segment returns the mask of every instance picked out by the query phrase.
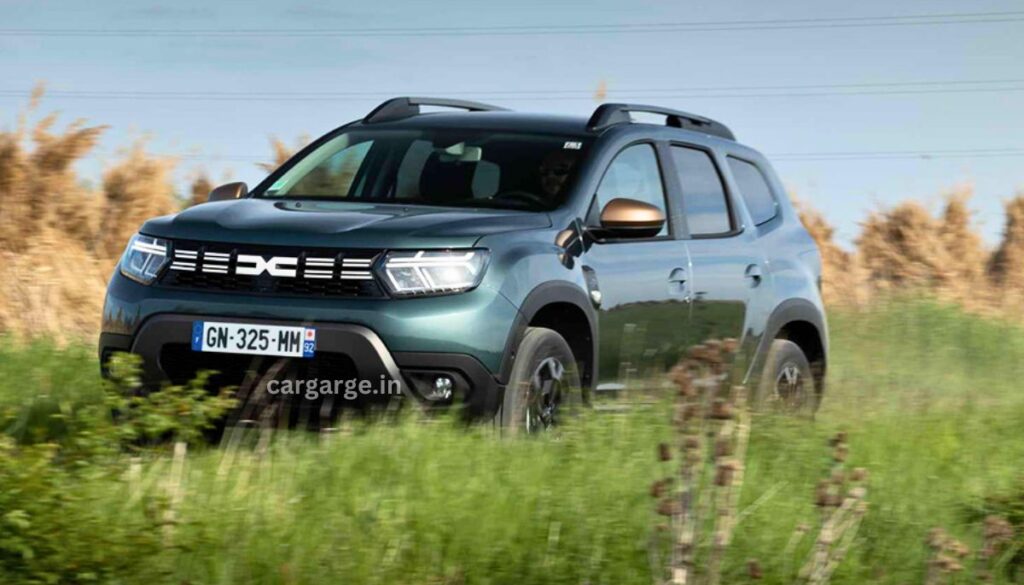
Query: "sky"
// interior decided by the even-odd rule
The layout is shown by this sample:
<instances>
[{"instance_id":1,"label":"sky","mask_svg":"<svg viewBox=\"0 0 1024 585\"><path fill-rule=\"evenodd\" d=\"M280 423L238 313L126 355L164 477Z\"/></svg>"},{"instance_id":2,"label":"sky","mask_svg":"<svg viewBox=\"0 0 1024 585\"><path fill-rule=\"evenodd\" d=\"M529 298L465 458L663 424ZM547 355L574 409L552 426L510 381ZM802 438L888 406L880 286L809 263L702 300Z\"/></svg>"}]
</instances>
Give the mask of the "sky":
<instances>
[{"instance_id":1,"label":"sky","mask_svg":"<svg viewBox=\"0 0 1024 585\"><path fill-rule=\"evenodd\" d=\"M364 115L382 100L399 94L474 98L518 110L589 115L597 104L594 93L605 87L607 100L657 104L709 116L730 125L740 141L767 154L789 190L824 213L837 229L838 241L850 245L866 213L913 197L937 211L946 192L958 185L973 184L975 219L989 245L998 242L1003 222L1002 204L1024 185L1024 2L1017 0L863 0L855 3L814 0L651 1L527 0L503 4L463 0L421 2L386 0L353 3L164 1L0 2L0 127L13 127L33 85L43 81L49 91L40 112L60 111L65 122L78 118L110 126L96 151L79 169L94 181L134 139L146 138L149 151L181 156L175 177L180 189L201 169L218 181L233 178L255 184L265 174L254 163L270 159L269 136L293 143L304 135L314 137Z\"/></svg>"}]
</instances>

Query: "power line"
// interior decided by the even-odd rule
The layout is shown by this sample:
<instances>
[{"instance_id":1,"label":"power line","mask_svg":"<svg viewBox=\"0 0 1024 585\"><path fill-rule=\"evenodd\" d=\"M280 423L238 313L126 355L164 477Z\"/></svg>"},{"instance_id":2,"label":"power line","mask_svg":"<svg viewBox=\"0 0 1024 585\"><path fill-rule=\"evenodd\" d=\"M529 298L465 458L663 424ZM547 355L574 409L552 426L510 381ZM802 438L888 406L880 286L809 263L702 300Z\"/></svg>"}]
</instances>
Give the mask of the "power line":
<instances>
[{"instance_id":1,"label":"power line","mask_svg":"<svg viewBox=\"0 0 1024 585\"><path fill-rule=\"evenodd\" d=\"M611 91L607 99L690 99L800 97L858 95L895 95L1016 92L1024 90L1024 79L1005 79L1001 80L965 80L870 83L704 87L680 88L654 88ZM44 96L55 99L90 100L187 101L260 101L299 102L308 101L368 101L408 93L399 91L393 92L209 92L185 91L98 90L47 90ZM512 101L593 100L593 90L484 90L473 92L414 92L419 93L444 93L456 97L501 98ZM33 94L33 90L0 89L0 98L27 98Z\"/></svg>"},{"instance_id":2,"label":"power line","mask_svg":"<svg viewBox=\"0 0 1024 585\"><path fill-rule=\"evenodd\" d=\"M813 151L781 152L773 153L772 157L820 155L826 154L837 156L872 154L888 155L891 154L904 154L920 152L923 151L894 150L878 150L874 151L835 151L819 152ZM971 149L960 149L932 150L926 151L934 154L984 153L996 153L1024 151L1024 149L1015 147L1003 147L1001 148Z\"/></svg>"},{"instance_id":3,"label":"power line","mask_svg":"<svg viewBox=\"0 0 1024 585\"><path fill-rule=\"evenodd\" d=\"M777 85L701 86L678 88L643 88L630 90L643 92L650 91L724 91L807 89L858 88L905 86L956 85L1023 83L1024 78L1012 79L986 79L966 80L962 79L889 82L870 82L818 84ZM306 95L357 96L401 95L403 91L372 90L357 91L295 92L254 92L258 95L279 96ZM467 95L480 95L493 94L498 95L525 94L578 93L593 94L593 89L540 89L526 90L520 89L464 91L459 93ZM229 96L246 96L255 93L247 91L226 92L190 91L147 91L124 90L139 94L176 95L186 95L207 94ZM100 93L117 92L122 90L81 90L81 93Z\"/></svg>"},{"instance_id":4,"label":"power line","mask_svg":"<svg viewBox=\"0 0 1024 585\"><path fill-rule=\"evenodd\" d=\"M918 159L923 160L961 158L995 158L1024 156L1024 148L997 148L993 149L926 150L918 151L833 151L790 153L778 153L766 155L773 161L834 161L857 160L901 160Z\"/></svg>"},{"instance_id":5,"label":"power line","mask_svg":"<svg viewBox=\"0 0 1024 585\"><path fill-rule=\"evenodd\" d=\"M0 36L18 37L256 37L330 37L335 36L360 37L466 36L503 36L593 34L654 34L676 32L695 32L889 27L1016 22L1024 21L1024 11L950 13L909 15L789 19L701 21L661 23L536 25L475 26L471 27L434 27L342 28L284 29L280 28L188 29L121 28L117 29L63 28L41 29L0 29Z\"/></svg>"}]
</instances>

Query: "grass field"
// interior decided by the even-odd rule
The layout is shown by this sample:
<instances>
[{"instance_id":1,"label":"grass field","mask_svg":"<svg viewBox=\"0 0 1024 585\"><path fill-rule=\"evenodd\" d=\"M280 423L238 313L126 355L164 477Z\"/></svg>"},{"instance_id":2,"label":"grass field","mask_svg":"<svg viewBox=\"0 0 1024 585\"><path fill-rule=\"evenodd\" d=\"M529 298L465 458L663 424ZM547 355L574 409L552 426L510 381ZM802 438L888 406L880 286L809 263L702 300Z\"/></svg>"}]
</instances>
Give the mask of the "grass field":
<instances>
[{"instance_id":1,"label":"grass field","mask_svg":"<svg viewBox=\"0 0 1024 585\"><path fill-rule=\"evenodd\" d=\"M91 348L58 349L39 343L28 348L0 350L0 429L13 438L0 448L0 583L19 583L29 578L127 583L651 583L647 547L656 518L647 488L659 473L655 446L670 435L667 405L638 406L623 414L594 413L554 435L539 439L499 439L486 429L465 429L445 420L354 425L336 434L280 433L273 437L246 435L238 448L192 448L185 457L171 457L167 446L135 455L104 453L81 463L68 454L103 439L103 431L82 430L76 421L104 398ZM1024 373L1024 328L967 315L957 309L926 302L899 302L860 312L833 312L829 391L815 421L755 416L736 538L726 557L725 583L747 583L747 560L757 558L767 583L792 582L809 549L813 534L786 549L798 524L818 524L813 488L831 467L826 440L839 429L849 433L850 465L867 467L869 510L853 547L833 583L921 583L925 576L928 530L941 525L976 550L989 498L1024 492L1024 394L1018 381ZM28 446L42 439L56 441L59 447ZM969 566L956 582L970 582L974 576ZM1011 579L1000 570L997 583Z\"/></svg>"}]
</instances>

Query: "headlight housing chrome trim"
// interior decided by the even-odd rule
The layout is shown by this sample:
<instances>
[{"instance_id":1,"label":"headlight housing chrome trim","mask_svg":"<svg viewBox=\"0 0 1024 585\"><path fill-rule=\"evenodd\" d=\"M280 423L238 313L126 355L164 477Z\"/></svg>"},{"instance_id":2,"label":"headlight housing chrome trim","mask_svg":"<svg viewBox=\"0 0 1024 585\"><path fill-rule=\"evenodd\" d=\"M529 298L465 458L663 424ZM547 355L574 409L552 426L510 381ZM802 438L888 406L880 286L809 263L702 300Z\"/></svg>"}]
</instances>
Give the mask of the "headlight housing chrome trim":
<instances>
[{"instance_id":1,"label":"headlight housing chrome trim","mask_svg":"<svg viewBox=\"0 0 1024 585\"><path fill-rule=\"evenodd\" d=\"M396 297L409 297L453 294L470 291L479 285L486 270L490 253L485 249L457 249L453 250L435 250L389 251L378 265L377 273L391 294Z\"/></svg>"}]
</instances>

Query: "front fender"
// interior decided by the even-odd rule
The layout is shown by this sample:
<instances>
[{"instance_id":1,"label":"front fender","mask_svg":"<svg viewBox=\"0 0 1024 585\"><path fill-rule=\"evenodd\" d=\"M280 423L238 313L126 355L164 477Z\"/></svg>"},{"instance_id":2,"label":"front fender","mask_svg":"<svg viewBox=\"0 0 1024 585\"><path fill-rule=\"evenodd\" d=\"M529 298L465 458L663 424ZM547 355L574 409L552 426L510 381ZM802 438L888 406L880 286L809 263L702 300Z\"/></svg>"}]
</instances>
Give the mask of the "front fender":
<instances>
[{"instance_id":1,"label":"front fender","mask_svg":"<svg viewBox=\"0 0 1024 585\"><path fill-rule=\"evenodd\" d=\"M596 313L587 295L578 285L567 282L548 282L538 286L527 295L509 335L500 372L500 379L503 383L507 382L515 356L515 352L530 322L543 308L552 304L570 304L581 310L586 317L590 329L591 353L594 357L589 366L590 372L583 378L595 381L597 375L598 335L598 323Z\"/></svg>"},{"instance_id":2,"label":"front fender","mask_svg":"<svg viewBox=\"0 0 1024 585\"><path fill-rule=\"evenodd\" d=\"M485 279L485 283L493 286L514 305L518 308L518 314L507 339L498 379L503 383L508 380L517 347L528 325L544 307L557 303L569 304L577 308L585 315L591 331L592 355L597 355L597 314L589 299L583 274L578 259L565 255L565 250L555 244L556 231L548 230L534 232L531 238L524 240L522 231L513 238L507 235L498 235L485 238L478 244L489 249L502 251L499 257L492 258L491 269Z\"/></svg>"}]
</instances>

